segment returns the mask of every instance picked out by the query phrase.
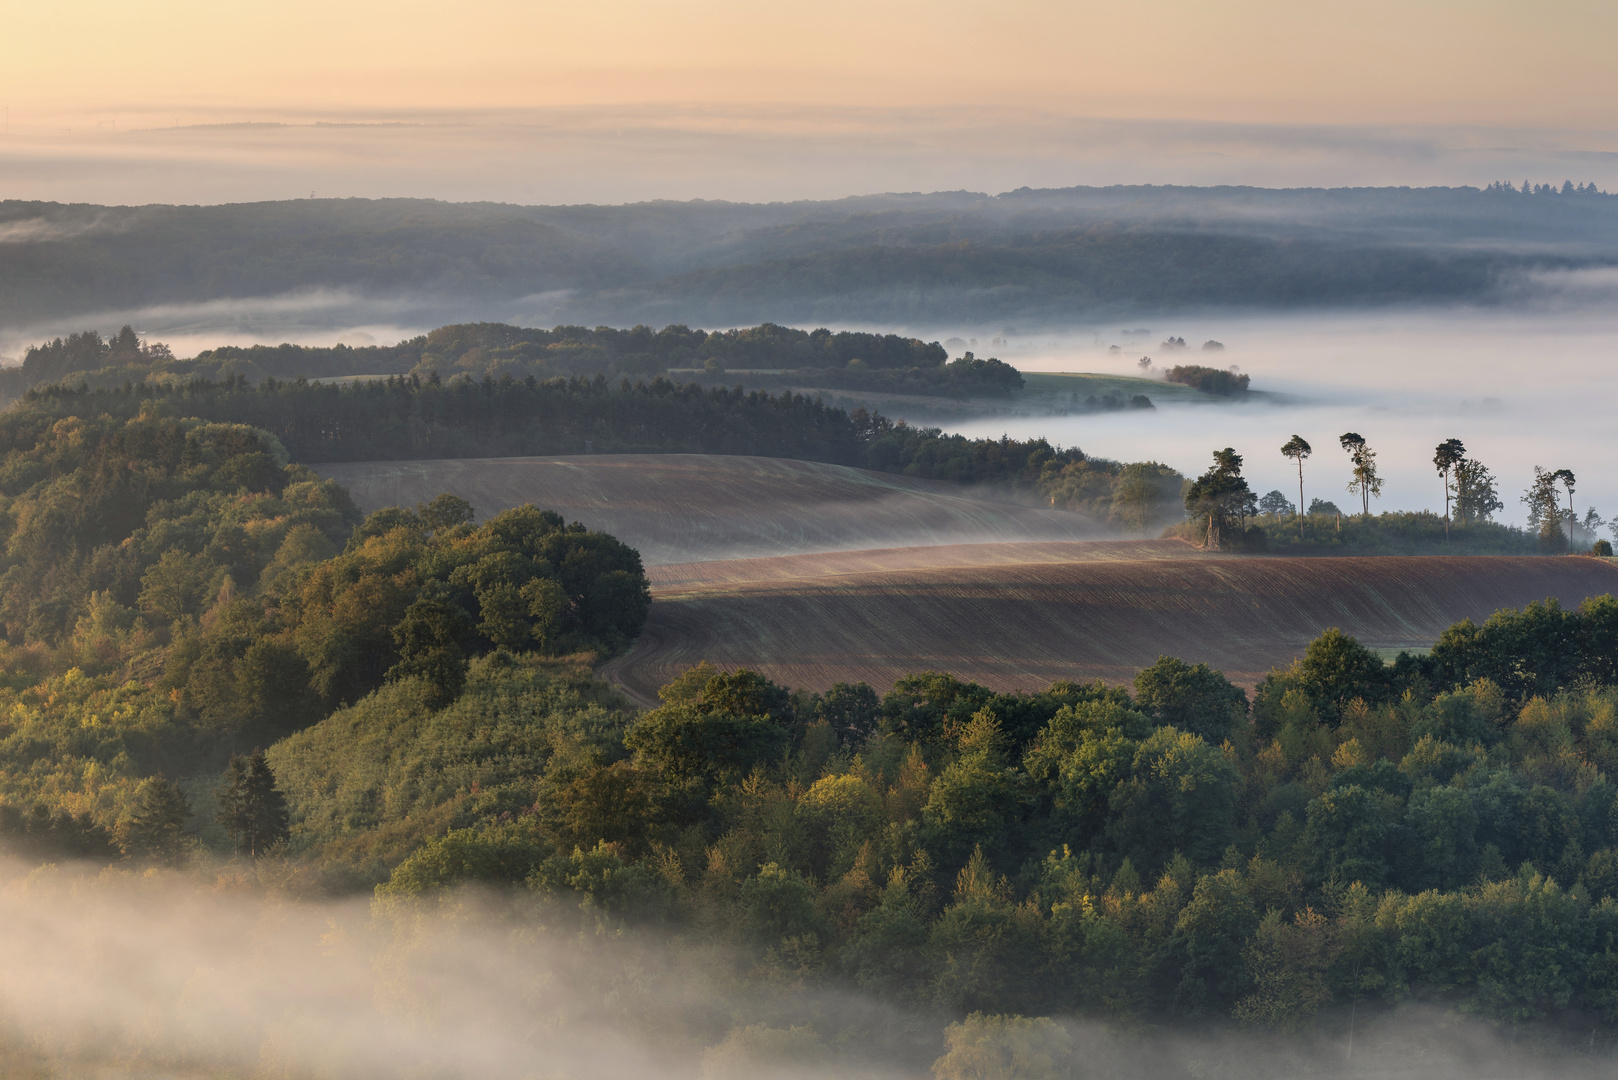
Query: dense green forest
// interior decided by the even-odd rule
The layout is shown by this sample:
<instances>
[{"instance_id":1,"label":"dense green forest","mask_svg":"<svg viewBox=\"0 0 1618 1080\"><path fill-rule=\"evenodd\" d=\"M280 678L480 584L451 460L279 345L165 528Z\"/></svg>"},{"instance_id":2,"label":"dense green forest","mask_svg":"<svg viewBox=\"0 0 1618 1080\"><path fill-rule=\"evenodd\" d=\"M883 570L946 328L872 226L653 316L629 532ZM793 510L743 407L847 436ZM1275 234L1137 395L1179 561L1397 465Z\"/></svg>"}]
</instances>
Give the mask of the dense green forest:
<instances>
[{"instance_id":1,"label":"dense green forest","mask_svg":"<svg viewBox=\"0 0 1618 1080\"><path fill-rule=\"evenodd\" d=\"M269 743L394 680L428 677L446 699L455 696L470 662L496 648L560 655L620 648L641 627L649 600L638 554L612 538L530 507L511 510L473 526L470 506L449 495L421 508L360 517L344 489L293 463L272 435L240 425L144 416L127 420L66 418L49 425L0 457L0 697L0 829L25 841L87 854L110 847L152 789L142 780L212 772L229 757Z\"/></svg>"},{"instance_id":2,"label":"dense green forest","mask_svg":"<svg viewBox=\"0 0 1618 1080\"><path fill-rule=\"evenodd\" d=\"M397 853L397 836L440 828L389 873L377 896L402 901L467 879L509 883L571 908L596 928L647 925L724 942L748 958L759 995L846 984L939 1014L1091 1015L1136 1023L1199 1019L1286 1029L1415 1001L1444 1004L1510 1027L1546 1022L1575 1040L1614 1038L1618 946L1618 790L1605 775L1618 761L1618 603L1605 596L1568 612L1551 603L1451 627L1427 658L1403 656L1391 667L1335 630L1246 694L1209 669L1164 657L1126 688L1060 682L1039 693L997 694L937 672L908 676L882 695L860 683L817 694L790 691L749 672L695 668L663 690L660 709L614 717L567 678L515 663L477 673L460 703L436 715L402 682L271 749L294 811L294 845L353 872ZM465 734L516 713L525 694L548 734L501 727L501 756L460 750ZM419 791L425 761L460 805L437 820L402 793ZM339 823L347 807L358 807L369 836ZM397 749L401 728L422 740Z\"/></svg>"},{"instance_id":3,"label":"dense green forest","mask_svg":"<svg viewBox=\"0 0 1618 1080\"><path fill-rule=\"evenodd\" d=\"M557 207L445 203L426 200L304 199L240 205L119 207L0 201L0 225L27 239L0 250L0 329L56 322L90 313L276 296L348 326L369 303L409 299L415 310L445 314L479 308L486 318L510 319L513 311L544 310L546 319L570 323L826 321L902 324L969 318L1029 322L1211 305L1281 308L1500 300L1501 286L1535 268L1610 264L1618 247L1618 212L1611 197L1570 185L1526 193L1471 188L1291 189L1149 186L894 195L760 205L705 201Z\"/></svg>"}]
</instances>

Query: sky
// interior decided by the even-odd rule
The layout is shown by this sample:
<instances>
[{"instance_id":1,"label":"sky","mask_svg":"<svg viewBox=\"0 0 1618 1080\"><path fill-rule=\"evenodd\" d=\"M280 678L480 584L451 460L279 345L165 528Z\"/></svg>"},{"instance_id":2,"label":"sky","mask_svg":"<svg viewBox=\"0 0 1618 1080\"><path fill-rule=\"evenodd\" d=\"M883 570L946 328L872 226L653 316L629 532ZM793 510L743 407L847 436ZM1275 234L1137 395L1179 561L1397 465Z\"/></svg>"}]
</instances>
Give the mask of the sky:
<instances>
[{"instance_id":1,"label":"sky","mask_svg":"<svg viewBox=\"0 0 1618 1080\"><path fill-rule=\"evenodd\" d=\"M1587 0L1364 0L1352 4L1269 0L1138 0L1129 4L1043 0L823 0L760 4L750 0L599 0L590 4L472 0L454 5L348 0L232 3L2 0L0 22L8 46L0 75L0 197L215 202L308 194L614 202L656 197L795 198L906 190L1123 182L1454 183L1573 178L1618 187L1618 118L1606 74L1618 31L1618 5Z\"/></svg>"},{"instance_id":2,"label":"sky","mask_svg":"<svg viewBox=\"0 0 1618 1080\"><path fill-rule=\"evenodd\" d=\"M1354 4L1283 0L1067 0L795 0L763 5L751 0L596 0L592 3L473 0L451 5L410 0L293 0L223 4L193 0L73 0L52 4L8 0L5 92L22 121L37 108L66 107L96 112L233 109L429 109L684 102L934 106L966 102L1063 107L1091 115L1260 122L1430 123L1604 126L1612 119L1606 64L1618 25L1618 6L1594 0L1359 0Z\"/></svg>"}]
</instances>

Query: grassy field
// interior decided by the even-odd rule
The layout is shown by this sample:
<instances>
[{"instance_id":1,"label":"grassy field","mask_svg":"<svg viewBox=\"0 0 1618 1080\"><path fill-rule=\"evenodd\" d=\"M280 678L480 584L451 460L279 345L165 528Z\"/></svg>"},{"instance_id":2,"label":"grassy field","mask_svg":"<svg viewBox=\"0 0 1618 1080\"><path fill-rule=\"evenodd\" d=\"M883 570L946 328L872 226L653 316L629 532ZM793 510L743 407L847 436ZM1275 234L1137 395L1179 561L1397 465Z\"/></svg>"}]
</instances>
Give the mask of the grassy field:
<instances>
[{"instance_id":1,"label":"grassy field","mask_svg":"<svg viewBox=\"0 0 1618 1080\"><path fill-rule=\"evenodd\" d=\"M595 455L587 456L322 464L318 470L348 487L363 510L415 504L447 490L471 501L481 517L527 502L556 510L567 518L611 533L640 550L646 565L917 545L1086 539L1106 533L1076 514L1016 506L974 497L958 486L832 465L767 458L694 455Z\"/></svg>"},{"instance_id":2,"label":"grassy field","mask_svg":"<svg viewBox=\"0 0 1618 1080\"><path fill-rule=\"evenodd\" d=\"M755 668L786 685L823 689L835 682L863 680L882 690L907 671L939 668L1002 690L1039 688L1058 678L1128 679L1163 653L1206 663L1249 685L1272 666L1285 664L1326 627L1337 626L1375 649L1426 648L1450 623L1552 596L1571 604L1618 588L1618 574L1601 559L1515 557L1225 558L1150 546L1139 558L1106 557L1105 545L1062 559L1056 545L1005 545L995 553L976 545L906 554L868 552L809 560L755 560L748 566L712 565L682 574L671 566L654 589L654 607L645 632L630 652L606 664L602 671L641 701L653 701L656 688L696 661Z\"/></svg>"}]
</instances>

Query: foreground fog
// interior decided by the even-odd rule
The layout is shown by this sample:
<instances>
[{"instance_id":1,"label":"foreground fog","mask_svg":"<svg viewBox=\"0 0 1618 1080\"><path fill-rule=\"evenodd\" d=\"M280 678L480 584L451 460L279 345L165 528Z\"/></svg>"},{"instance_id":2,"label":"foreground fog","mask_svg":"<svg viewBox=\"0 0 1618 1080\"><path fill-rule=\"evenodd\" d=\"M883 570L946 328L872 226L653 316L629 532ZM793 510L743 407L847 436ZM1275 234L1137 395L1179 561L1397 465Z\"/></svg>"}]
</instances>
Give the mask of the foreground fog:
<instances>
[{"instance_id":1,"label":"foreground fog","mask_svg":"<svg viewBox=\"0 0 1618 1080\"><path fill-rule=\"evenodd\" d=\"M946 1017L899 1014L882 1003L792 984L738 997L727 959L693 928L655 932L613 927L576 910L541 910L518 897L464 893L410 907L290 899L288 867L275 861L184 876L0 862L0 1069L6 1076L366 1078L606 1078L879 1077L921 1080L944 1051ZM1587 1055L1557 1059L1435 1008L1380 1011L1365 1005L1350 1045L1346 1024L1328 1024L1311 1039L1141 1029L1065 1019L1042 1030L1068 1075L1089 1077L1471 1076L1566 1077L1611 1074L1604 1040ZM974 1072L959 1062L937 1071L938 1077L1048 1077L1052 1070Z\"/></svg>"}]
</instances>

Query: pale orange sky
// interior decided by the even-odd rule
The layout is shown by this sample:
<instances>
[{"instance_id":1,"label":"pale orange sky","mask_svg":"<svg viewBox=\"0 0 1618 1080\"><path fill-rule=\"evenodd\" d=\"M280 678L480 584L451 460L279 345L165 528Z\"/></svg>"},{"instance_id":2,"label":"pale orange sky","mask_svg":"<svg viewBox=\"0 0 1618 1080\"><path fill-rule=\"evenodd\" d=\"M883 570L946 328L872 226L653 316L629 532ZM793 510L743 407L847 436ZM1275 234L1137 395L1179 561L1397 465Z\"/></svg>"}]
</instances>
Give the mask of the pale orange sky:
<instances>
[{"instance_id":1,"label":"pale orange sky","mask_svg":"<svg viewBox=\"0 0 1618 1080\"><path fill-rule=\"evenodd\" d=\"M510 0L280 0L274 4L186 0L0 0L0 22L7 44L0 67L0 99L15 128L68 115L150 116L192 123L232 116L633 103L674 103L934 106L966 103L1033 106L1073 115L1302 123L1417 123L1616 128L1611 63L1618 37L1618 4L1610 0L1116 0L817 0L813 3L751 0L601 0L521 3Z\"/></svg>"}]
</instances>

